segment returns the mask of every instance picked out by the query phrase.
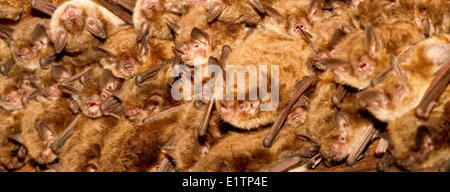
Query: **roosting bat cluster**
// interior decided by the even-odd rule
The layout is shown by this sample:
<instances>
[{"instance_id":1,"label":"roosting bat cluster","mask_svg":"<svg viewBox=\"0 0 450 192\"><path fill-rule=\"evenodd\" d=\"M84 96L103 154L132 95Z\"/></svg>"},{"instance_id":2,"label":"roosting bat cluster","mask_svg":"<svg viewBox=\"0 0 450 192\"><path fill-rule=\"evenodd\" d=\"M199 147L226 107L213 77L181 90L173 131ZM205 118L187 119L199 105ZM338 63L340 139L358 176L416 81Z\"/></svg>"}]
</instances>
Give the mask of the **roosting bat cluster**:
<instances>
[{"instance_id":1,"label":"roosting bat cluster","mask_svg":"<svg viewBox=\"0 0 450 192\"><path fill-rule=\"evenodd\" d=\"M410 171L438 170L450 171L450 87L450 2L445 0L153 0L73 0L55 4L44 0L26 1L33 9L33 14L26 16L23 7L0 7L0 46L0 170L14 171L29 163L39 171L296 171L312 170L322 161L327 167L346 163L350 166L358 163L369 144L380 139L376 152L379 171L387 171L391 166ZM198 100L173 98L173 88L179 82L194 82L194 66L199 63L203 67L215 65L221 67L223 73L201 78L202 88L219 89L206 82L225 80L236 75L226 66L241 66L245 69L253 67L278 66L279 103L275 110L261 110L262 105L269 105L270 101L260 96L250 99L251 92L261 89L267 82L252 83L247 78L245 90L225 85L221 90L247 96L244 100L208 97ZM174 75L173 70L184 65L184 71ZM276 76L272 72L265 75Z\"/></svg>"}]
</instances>

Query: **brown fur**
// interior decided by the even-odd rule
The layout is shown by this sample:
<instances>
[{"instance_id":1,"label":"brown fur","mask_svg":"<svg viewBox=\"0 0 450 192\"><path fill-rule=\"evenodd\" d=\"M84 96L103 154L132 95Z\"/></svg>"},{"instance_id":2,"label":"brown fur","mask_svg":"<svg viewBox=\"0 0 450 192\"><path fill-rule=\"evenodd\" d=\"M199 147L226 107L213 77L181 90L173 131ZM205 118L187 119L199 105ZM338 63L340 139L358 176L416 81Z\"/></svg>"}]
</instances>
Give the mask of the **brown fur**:
<instances>
[{"instance_id":1,"label":"brown fur","mask_svg":"<svg viewBox=\"0 0 450 192\"><path fill-rule=\"evenodd\" d=\"M67 43L64 48L64 52L70 56L63 59L67 62L70 62L76 66L82 67L88 64L95 62L98 58L91 46L98 46L103 42L99 40L100 39L93 36L90 32L85 29L85 19L89 16L94 18L101 22L106 37L109 37L120 31L129 28L126 26L121 26L124 22L104 8L93 2L88 0L81 1L69 1L63 4L56 9L52 17L50 24L50 38L55 43L60 40L58 37L58 30L63 29L67 31L68 39ZM76 6L84 12L79 17L76 25L65 25L64 10L70 5Z\"/></svg>"},{"instance_id":2,"label":"brown fur","mask_svg":"<svg viewBox=\"0 0 450 192\"><path fill-rule=\"evenodd\" d=\"M43 47L36 51L36 52L32 50L32 47L37 45L32 39L32 33L35 27L39 24L43 25L48 33L49 29L49 21L50 20L36 17L24 19L17 25L13 28L14 32L10 43L12 54L15 60L17 65L31 71L39 70L40 66L39 61L41 57L54 52L53 46L48 38L48 44ZM21 59L16 53L23 48L27 48L34 52L32 58L25 59Z\"/></svg>"},{"instance_id":3,"label":"brown fur","mask_svg":"<svg viewBox=\"0 0 450 192\"><path fill-rule=\"evenodd\" d=\"M159 162L161 152L161 148L174 136L177 122L180 117L180 115L186 112L184 107L173 112L158 117L145 124L135 126L131 123L122 123L118 125L121 127L116 127L105 140L105 145L101 153L100 158L98 163L101 171L145 171L152 167L156 166Z\"/></svg>"},{"instance_id":4,"label":"brown fur","mask_svg":"<svg viewBox=\"0 0 450 192\"><path fill-rule=\"evenodd\" d=\"M400 63L403 72L407 74L407 82L402 82L394 72L390 72L383 82L370 89L380 93L379 99L382 99L386 103L379 106L368 105L367 109L378 119L385 122L390 122L401 116L417 106L424 95L429 85L433 79L433 75L442 65L433 62L443 59L447 59L436 55L442 53L435 53L431 52L425 53L426 48L441 43L449 43L449 36L434 36L436 37L429 38L421 42L414 47L412 52L407 58L404 63ZM395 102L392 98L388 98L387 95L394 88L399 85L405 86L406 92L402 95L394 94L395 99L400 99Z\"/></svg>"},{"instance_id":5,"label":"brown fur","mask_svg":"<svg viewBox=\"0 0 450 192\"><path fill-rule=\"evenodd\" d=\"M288 103L295 85L300 82L303 77L313 75L306 64L308 59L312 56L311 51L306 43L302 41L283 37L273 32L257 29L246 41L232 52L227 60L226 65L254 66L264 65L268 65L268 71L270 71L271 65L278 65L280 70L279 78L280 100L277 111L270 111L258 112L252 115L233 114L229 115L224 115L220 114L221 118L226 122L238 128L250 130L273 123L276 117L279 113ZM257 87L248 87L248 80L246 80L246 92L251 89L255 89ZM216 104L216 108L221 109L219 100ZM235 96L238 90L233 90ZM270 76L267 76L269 82Z\"/></svg>"},{"instance_id":6,"label":"brown fur","mask_svg":"<svg viewBox=\"0 0 450 192\"><path fill-rule=\"evenodd\" d=\"M313 144L301 140L294 135L295 128L290 126L285 126L280 132L278 141L270 148L265 148L261 143L266 134L267 136L268 129L261 129L253 131L232 132L217 143L216 145L212 147L207 156L199 160L191 170L195 172L201 171L216 172L232 171L230 172L244 172L263 171L269 167L290 154L309 147L313 147ZM305 150L309 152L300 155L305 158L309 158L315 155L313 151Z\"/></svg>"},{"instance_id":7,"label":"brown fur","mask_svg":"<svg viewBox=\"0 0 450 192\"><path fill-rule=\"evenodd\" d=\"M168 10L164 9L164 4L172 1L168 0L159 0L155 1L161 6L161 9L157 11L153 11L151 15L146 15L143 10L148 10L143 6L144 0L137 0L133 15L133 23L136 30L139 31L139 26L146 22L149 26L149 30L148 34L150 38L154 38L168 40L175 38L172 35L171 30L166 21L167 20L174 23L180 18L180 15L174 14ZM188 2L182 4L184 9L188 10L190 6ZM177 0L174 0L171 2L181 3Z\"/></svg>"},{"instance_id":8,"label":"brown fur","mask_svg":"<svg viewBox=\"0 0 450 192\"><path fill-rule=\"evenodd\" d=\"M336 76L336 81L339 83L351 86L362 90L370 86L371 80L384 69L388 67L390 62L389 57L390 53L397 55L409 47L411 43L419 41L423 38L422 32L409 23L395 23L393 24L388 24L377 27L375 29L377 36L382 45L380 47L376 52L377 56L368 62L369 66L372 70L364 74L358 71L359 63L364 57L368 57L368 52L366 51L365 40L365 34L362 30L348 35L336 47L335 58L338 58L348 63L343 65L349 69L335 70Z\"/></svg>"},{"instance_id":9,"label":"brown fur","mask_svg":"<svg viewBox=\"0 0 450 192\"><path fill-rule=\"evenodd\" d=\"M355 99L356 95L352 93L347 93L339 107L334 106L332 99L337 87L332 76L329 72L325 72L321 77L310 99L309 109L307 115L304 125L300 125L297 134L301 135L305 135L313 139L320 147L320 152L322 156L329 161L334 162L339 162L345 159L350 153L365 128L373 124L372 123L371 119L362 113L363 109L361 103ZM338 112L344 115L346 119L346 126L340 126L334 122L336 122L336 113ZM339 140L341 135L345 140Z\"/></svg>"},{"instance_id":10,"label":"brown fur","mask_svg":"<svg viewBox=\"0 0 450 192\"><path fill-rule=\"evenodd\" d=\"M211 119L208 125L208 129L207 134L205 138L200 138L198 135L200 125L204 117L207 110L208 106L204 104L199 108L195 108L194 102L191 102L188 109L186 114L181 117L178 123L178 127L176 131L173 154L173 158L176 165L176 169L181 170L186 170L191 167L200 159L206 155L210 147L214 145L218 140L222 138L224 134L221 130L219 126L220 124L220 120L215 112L213 112Z\"/></svg>"},{"instance_id":11,"label":"brown fur","mask_svg":"<svg viewBox=\"0 0 450 192\"><path fill-rule=\"evenodd\" d=\"M22 144L12 140L7 137L13 135L20 135L20 127L17 122L19 117L15 114L21 112L16 112L10 113L4 110L0 110L0 154L1 152L0 161L0 169L11 170L15 170L23 166L28 161L25 159L20 159L17 154L17 153L20 148Z\"/></svg>"},{"instance_id":12,"label":"brown fur","mask_svg":"<svg viewBox=\"0 0 450 192\"><path fill-rule=\"evenodd\" d=\"M68 172L76 172L85 171L85 167L89 162L90 160L94 159L99 156L102 149L104 145L103 141L106 136L115 128L118 123L118 121L111 117L94 120L86 118L80 120L76 126L73 131L73 136L67 141L61 154L59 154L60 163L63 171Z\"/></svg>"},{"instance_id":13,"label":"brown fur","mask_svg":"<svg viewBox=\"0 0 450 192\"><path fill-rule=\"evenodd\" d=\"M31 102L27 107L22 113L23 117L21 121L21 128L22 132L21 134L24 140L24 144L27 148L30 156L39 164L44 165L53 162L57 158L56 154L52 153L48 155L43 155L43 151L48 150L48 142L40 138L35 124L37 121L41 121L49 125L55 132L56 136L60 135L65 129L73 120L75 117L69 109L69 99L60 99L54 102Z\"/></svg>"},{"instance_id":14,"label":"brown fur","mask_svg":"<svg viewBox=\"0 0 450 192\"><path fill-rule=\"evenodd\" d=\"M413 110L412 110L391 123L387 128L388 136L390 143L390 148L393 155L396 160L397 164L406 169L413 171L419 171L428 168L435 168L441 166L444 162L449 160L450 151L449 148L449 139L448 135L450 126L446 114L446 104L448 108L449 99L448 98L450 91L448 87L437 103L437 107L434 108L429 119L427 120L423 120L416 117ZM425 126L431 135L433 149L431 150L419 147L415 142L415 137L420 126Z\"/></svg>"},{"instance_id":15,"label":"brown fur","mask_svg":"<svg viewBox=\"0 0 450 192\"><path fill-rule=\"evenodd\" d=\"M259 12L247 1L235 0L224 0L224 8L222 12L216 20L221 21L227 23L231 23L235 24L240 23L252 24L256 24L261 20L261 16ZM277 0L263 0L259 2L269 5L269 6L275 2L277 2Z\"/></svg>"},{"instance_id":16,"label":"brown fur","mask_svg":"<svg viewBox=\"0 0 450 192\"><path fill-rule=\"evenodd\" d=\"M100 62L105 69L111 69L114 75L119 78L123 78L127 79L132 78L137 74L143 72L153 66L162 62L167 59L173 57L172 46L173 48L173 43L169 41L155 39L151 39L147 42L150 49L148 53L142 54L142 49L141 45L136 42L136 33L133 29L129 29L120 32L108 39L102 47L110 52L114 55L113 59L115 59L115 66L113 66L104 59L101 59ZM124 61L130 58L134 58L138 63L134 65L137 69L132 72L127 72L123 70L123 65L119 62Z\"/></svg>"}]
</instances>

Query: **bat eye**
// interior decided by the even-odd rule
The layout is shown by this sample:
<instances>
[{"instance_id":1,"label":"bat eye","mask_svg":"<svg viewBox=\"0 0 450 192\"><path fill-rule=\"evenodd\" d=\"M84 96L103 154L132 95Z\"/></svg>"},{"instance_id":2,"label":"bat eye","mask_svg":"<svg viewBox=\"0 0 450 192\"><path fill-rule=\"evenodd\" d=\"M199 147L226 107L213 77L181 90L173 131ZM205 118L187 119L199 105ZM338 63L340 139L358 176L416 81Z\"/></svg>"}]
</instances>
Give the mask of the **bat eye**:
<instances>
[{"instance_id":1,"label":"bat eye","mask_svg":"<svg viewBox=\"0 0 450 192\"><path fill-rule=\"evenodd\" d=\"M101 94L102 101L103 100L107 99L106 98L106 95L105 94Z\"/></svg>"},{"instance_id":2,"label":"bat eye","mask_svg":"<svg viewBox=\"0 0 450 192\"><path fill-rule=\"evenodd\" d=\"M340 140L338 141L342 143L345 142L345 137L341 135L340 135L338 139Z\"/></svg>"}]
</instances>

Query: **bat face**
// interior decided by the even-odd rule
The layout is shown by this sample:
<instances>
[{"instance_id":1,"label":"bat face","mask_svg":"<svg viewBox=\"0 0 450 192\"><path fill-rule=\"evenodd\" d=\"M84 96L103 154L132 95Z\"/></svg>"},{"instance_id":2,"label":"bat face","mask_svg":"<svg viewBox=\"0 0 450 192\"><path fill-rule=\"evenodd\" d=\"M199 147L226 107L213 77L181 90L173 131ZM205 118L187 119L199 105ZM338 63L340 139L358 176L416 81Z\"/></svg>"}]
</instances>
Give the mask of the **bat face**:
<instances>
[{"instance_id":1,"label":"bat face","mask_svg":"<svg viewBox=\"0 0 450 192\"><path fill-rule=\"evenodd\" d=\"M317 139L320 145L320 152L324 158L330 161L335 163L340 162L346 158L358 147L364 148L366 146L357 146L359 141L367 138L362 138L366 129L373 128L373 124L368 118L361 115L359 109L351 109L356 106L349 106L342 109L338 112L326 117L330 122L330 123L325 124L323 128L328 131L326 132ZM370 135L367 139L371 139Z\"/></svg>"},{"instance_id":2,"label":"bat face","mask_svg":"<svg viewBox=\"0 0 450 192\"><path fill-rule=\"evenodd\" d=\"M95 65L80 74L76 75L80 81L80 83L76 82L72 84L65 82L59 85L58 88L65 93L70 94L72 98L77 104L83 114L90 118L94 119L102 117L106 113L111 111L102 111L101 109L103 104L105 109L109 109L113 110L116 103L114 102L109 103L108 101L114 96L114 92L120 89L121 81L115 78L109 69L104 70L99 66Z\"/></svg>"},{"instance_id":3,"label":"bat face","mask_svg":"<svg viewBox=\"0 0 450 192\"><path fill-rule=\"evenodd\" d=\"M8 41L10 42L11 51L12 51L15 62L18 66L22 67L30 71L35 71L39 69L40 63L40 58L48 54L53 52L53 47L50 41L49 36L47 32L48 31L49 21L45 19L35 18L29 18L21 22L16 26L12 29L12 33L8 34L8 31L0 30L0 33L5 33Z\"/></svg>"},{"instance_id":4,"label":"bat face","mask_svg":"<svg viewBox=\"0 0 450 192\"><path fill-rule=\"evenodd\" d=\"M168 40L173 38L171 32L171 20L177 19L180 15L186 12L184 5L184 3L177 0L138 0L135 7L133 17L133 21L137 35L137 41L141 42L147 34L150 38L164 39Z\"/></svg>"},{"instance_id":5,"label":"bat face","mask_svg":"<svg viewBox=\"0 0 450 192\"><path fill-rule=\"evenodd\" d=\"M124 114L126 118L133 122L143 122L144 119L150 116L163 110L165 101L165 95L164 91L160 91L154 86L148 84L141 87L136 86L133 80L128 80L123 84L123 89L129 91L123 91L120 96L124 110Z\"/></svg>"},{"instance_id":6,"label":"bat face","mask_svg":"<svg viewBox=\"0 0 450 192\"><path fill-rule=\"evenodd\" d=\"M205 61L208 57L211 49L210 44L210 39L208 34L204 32L197 28L194 28L191 33L191 39L180 43L176 46L175 51L179 56L183 62L187 65L193 66L194 64L197 60Z\"/></svg>"},{"instance_id":7,"label":"bat face","mask_svg":"<svg viewBox=\"0 0 450 192\"><path fill-rule=\"evenodd\" d=\"M19 77L15 78L17 82L12 82L8 85L4 87L3 92L0 98L0 103L3 108L8 111L13 111L18 110L24 108L24 105L30 100L38 93L38 89L33 85L35 81L34 77L30 74L23 72Z\"/></svg>"},{"instance_id":8,"label":"bat face","mask_svg":"<svg viewBox=\"0 0 450 192\"><path fill-rule=\"evenodd\" d=\"M426 94L427 87L446 83L444 79L437 81L440 83L432 83L433 76L437 76L438 70L445 69L445 57L437 56L449 51L445 47L449 44L442 44L442 41L430 38L418 44L411 53L408 59L400 65L398 60L396 58L392 58L393 62L393 71L386 76L383 82L371 88L360 93L359 98L366 103L368 110L380 120L388 122L398 118L418 105L422 97L426 97L431 94Z\"/></svg>"},{"instance_id":9,"label":"bat face","mask_svg":"<svg viewBox=\"0 0 450 192\"><path fill-rule=\"evenodd\" d=\"M350 35L341 42L341 45L347 45L346 41L355 43L357 45L350 48L352 50L341 52L340 45L336 49L337 58L327 58L322 60L321 63L334 71L338 82L344 84L360 89L364 89L370 86L371 81L381 70L387 66L385 56L383 56L383 51L382 46L371 26L367 26L365 34L361 32ZM347 47L342 47L345 49L350 49ZM341 56L340 55L341 53L346 54Z\"/></svg>"},{"instance_id":10,"label":"bat face","mask_svg":"<svg viewBox=\"0 0 450 192\"><path fill-rule=\"evenodd\" d=\"M129 79L133 77L144 70L144 64L148 55L148 49L150 45L146 44L139 44L135 41L136 37L136 34L133 29L129 29L118 33L107 40L105 44L101 47L94 47L94 49L101 58L100 63L105 69L109 69L113 72L114 76L120 78Z\"/></svg>"},{"instance_id":11,"label":"bat face","mask_svg":"<svg viewBox=\"0 0 450 192\"><path fill-rule=\"evenodd\" d=\"M50 30L51 28L50 36L55 48L55 52L59 53L63 51L74 54L75 53L79 53L90 48L93 45L99 45L101 41L98 39L107 39L105 38L121 30L121 25L124 22L106 9L91 1L85 0L80 1L68 1L57 8L54 13L50 22Z\"/></svg>"}]
</instances>

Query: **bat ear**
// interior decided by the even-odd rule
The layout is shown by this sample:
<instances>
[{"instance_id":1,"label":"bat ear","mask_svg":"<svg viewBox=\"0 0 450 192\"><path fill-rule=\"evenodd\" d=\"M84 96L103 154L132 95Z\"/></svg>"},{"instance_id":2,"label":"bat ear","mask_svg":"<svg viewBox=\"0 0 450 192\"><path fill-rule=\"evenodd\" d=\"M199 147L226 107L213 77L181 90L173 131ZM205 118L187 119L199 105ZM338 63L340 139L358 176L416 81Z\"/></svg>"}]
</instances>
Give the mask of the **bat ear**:
<instances>
[{"instance_id":1,"label":"bat ear","mask_svg":"<svg viewBox=\"0 0 450 192\"><path fill-rule=\"evenodd\" d=\"M205 32L204 32L199 29L195 27L192 31L191 34L191 40L196 41L200 41L206 44L209 44L209 34Z\"/></svg>"},{"instance_id":2,"label":"bat ear","mask_svg":"<svg viewBox=\"0 0 450 192\"><path fill-rule=\"evenodd\" d=\"M349 125L349 119L347 114L341 111L340 111L335 114L334 122L336 127L337 127L341 130L347 130L347 128Z\"/></svg>"},{"instance_id":3,"label":"bat ear","mask_svg":"<svg viewBox=\"0 0 450 192\"><path fill-rule=\"evenodd\" d=\"M175 34L176 35L180 34L181 30L181 28L176 24L170 21L166 18L165 19L165 20L168 26Z\"/></svg>"},{"instance_id":4,"label":"bat ear","mask_svg":"<svg viewBox=\"0 0 450 192\"><path fill-rule=\"evenodd\" d=\"M285 18L275 9L265 4L264 5L265 13L271 17L276 23L281 24L285 23Z\"/></svg>"},{"instance_id":5,"label":"bat ear","mask_svg":"<svg viewBox=\"0 0 450 192\"><path fill-rule=\"evenodd\" d=\"M10 139L21 144L23 144L24 141L22 136L19 132L19 134L8 135L8 139Z\"/></svg>"},{"instance_id":6,"label":"bat ear","mask_svg":"<svg viewBox=\"0 0 450 192\"><path fill-rule=\"evenodd\" d=\"M225 5L224 4L223 0L207 0L207 22L211 22L221 14L223 10Z\"/></svg>"},{"instance_id":7,"label":"bat ear","mask_svg":"<svg viewBox=\"0 0 450 192\"><path fill-rule=\"evenodd\" d=\"M310 22L313 22L318 20L320 15L322 11L322 0L314 0L316 1L312 1L308 11L308 18Z\"/></svg>"},{"instance_id":8,"label":"bat ear","mask_svg":"<svg viewBox=\"0 0 450 192\"><path fill-rule=\"evenodd\" d=\"M8 74L14 66L15 64L15 60L12 58L11 58L7 60L4 64L0 66L0 73L5 76L9 75Z\"/></svg>"},{"instance_id":9,"label":"bat ear","mask_svg":"<svg viewBox=\"0 0 450 192\"><path fill-rule=\"evenodd\" d=\"M150 45L147 40L145 40L141 43L139 43L140 49L141 50L140 53L139 58L138 56L139 61L143 61L146 56L147 56L150 51L151 48ZM145 39L147 39L146 37Z\"/></svg>"},{"instance_id":10,"label":"bat ear","mask_svg":"<svg viewBox=\"0 0 450 192\"><path fill-rule=\"evenodd\" d=\"M1 38L6 40L9 41L13 41L12 37L13 35L14 30L12 28L2 25L0 25L0 36Z\"/></svg>"},{"instance_id":11,"label":"bat ear","mask_svg":"<svg viewBox=\"0 0 450 192\"><path fill-rule=\"evenodd\" d=\"M259 1L261 0L248 0L250 4L260 12L263 13L265 13L264 5Z\"/></svg>"},{"instance_id":12,"label":"bat ear","mask_svg":"<svg viewBox=\"0 0 450 192\"><path fill-rule=\"evenodd\" d=\"M98 55L102 58L109 58L114 57L114 54L108 50L97 46L92 46L93 49L97 54Z\"/></svg>"},{"instance_id":13,"label":"bat ear","mask_svg":"<svg viewBox=\"0 0 450 192\"><path fill-rule=\"evenodd\" d=\"M44 25L40 24L36 24L35 28L33 29L32 36L32 40L35 41L42 42L40 43L47 45L49 41L49 37L46 30Z\"/></svg>"},{"instance_id":14,"label":"bat ear","mask_svg":"<svg viewBox=\"0 0 450 192\"><path fill-rule=\"evenodd\" d=\"M433 149L433 138L426 126L420 126L417 130L416 136L415 139L416 148L420 151L423 152L428 151Z\"/></svg>"},{"instance_id":15,"label":"bat ear","mask_svg":"<svg viewBox=\"0 0 450 192\"><path fill-rule=\"evenodd\" d=\"M369 57L373 59L377 57L377 56L381 50L382 45L376 33L376 32L371 23L367 23L365 27L365 42L366 50L369 56Z\"/></svg>"},{"instance_id":16,"label":"bat ear","mask_svg":"<svg viewBox=\"0 0 450 192\"><path fill-rule=\"evenodd\" d=\"M388 102L387 99L386 95L382 92L378 90L374 89L368 89L357 94L357 98L368 105L369 106L378 108L382 107Z\"/></svg>"},{"instance_id":17,"label":"bat ear","mask_svg":"<svg viewBox=\"0 0 450 192\"><path fill-rule=\"evenodd\" d=\"M403 70L400 65L397 58L392 54L390 55L391 63L392 67L395 73L399 78L401 83L404 83L406 86L408 83L408 79L406 71Z\"/></svg>"},{"instance_id":18,"label":"bat ear","mask_svg":"<svg viewBox=\"0 0 450 192\"><path fill-rule=\"evenodd\" d=\"M49 141L54 139L55 137L55 132L52 128L48 126L48 124L40 120L36 120L38 121L35 121L35 125L34 125L38 132L40 138L45 141Z\"/></svg>"},{"instance_id":19,"label":"bat ear","mask_svg":"<svg viewBox=\"0 0 450 192\"><path fill-rule=\"evenodd\" d=\"M183 7L179 2L171 1L172 2L168 2L164 3L164 8L169 11L176 14L185 14L186 12L186 11Z\"/></svg>"},{"instance_id":20,"label":"bat ear","mask_svg":"<svg viewBox=\"0 0 450 192\"><path fill-rule=\"evenodd\" d=\"M149 32L149 29L150 25L146 20L142 19L141 20L140 19L136 25L137 35L137 42L142 42L144 40L145 36L147 36Z\"/></svg>"},{"instance_id":21,"label":"bat ear","mask_svg":"<svg viewBox=\"0 0 450 192\"><path fill-rule=\"evenodd\" d=\"M323 58L325 59L321 59L321 63L325 66L333 70L338 73L350 73L352 69L352 67L350 63L346 61L336 58Z\"/></svg>"},{"instance_id":22,"label":"bat ear","mask_svg":"<svg viewBox=\"0 0 450 192\"><path fill-rule=\"evenodd\" d=\"M55 52L60 54L65 47L68 41L68 35L69 35L67 31L66 30L62 28L58 28L56 35L56 39L54 40Z\"/></svg>"},{"instance_id":23,"label":"bat ear","mask_svg":"<svg viewBox=\"0 0 450 192\"><path fill-rule=\"evenodd\" d=\"M107 87L110 83L114 83L114 78L115 78L111 70L109 69L104 69L99 79L99 85L100 89L102 89L107 88ZM109 90L113 90L115 89L111 89Z\"/></svg>"},{"instance_id":24,"label":"bat ear","mask_svg":"<svg viewBox=\"0 0 450 192\"><path fill-rule=\"evenodd\" d=\"M105 30L104 31L104 26L102 22L97 19L93 17L87 17L86 22L86 26L88 31L93 35L102 39L106 39L107 36Z\"/></svg>"},{"instance_id":25,"label":"bat ear","mask_svg":"<svg viewBox=\"0 0 450 192\"><path fill-rule=\"evenodd\" d=\"M227 58L228 58L232 51L232 48L230 46L226 45L224 46L223 46L220 59L220 62L223 68L224 68L224 66L226 62Z\"/></svg>"},{"instance_id":26,"label":"bat ear","mask_svg":"<svg viewBox=\"0 0 450 192\"><path fill-rule=\"evenodd\" d=\"M218 59L213 56L210 56L208 60L208 65L216 65L220 66L220 61L219 63Z\"/></svg>"},{"instance_id":27,"label":"bat ear","mask_svg":"<svg viewBox=\"0 0 450 192\"><path fill-rule=\"evenodd\" d=\"M61 75L63 75L65 73L70 74L68 70L63 66L59 65L55 65L57 66L52 66L51 69L50 75L53 80L57 82L61 80Z\"/></svg>"}]
</instances>

